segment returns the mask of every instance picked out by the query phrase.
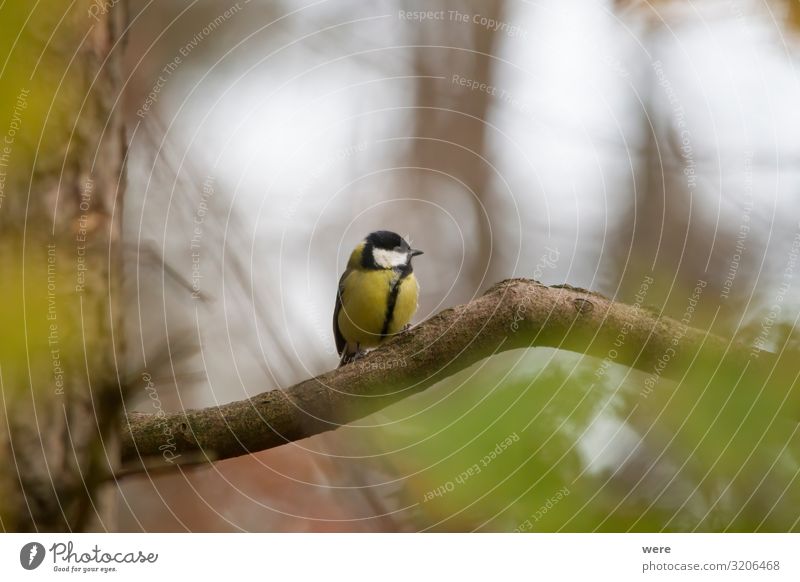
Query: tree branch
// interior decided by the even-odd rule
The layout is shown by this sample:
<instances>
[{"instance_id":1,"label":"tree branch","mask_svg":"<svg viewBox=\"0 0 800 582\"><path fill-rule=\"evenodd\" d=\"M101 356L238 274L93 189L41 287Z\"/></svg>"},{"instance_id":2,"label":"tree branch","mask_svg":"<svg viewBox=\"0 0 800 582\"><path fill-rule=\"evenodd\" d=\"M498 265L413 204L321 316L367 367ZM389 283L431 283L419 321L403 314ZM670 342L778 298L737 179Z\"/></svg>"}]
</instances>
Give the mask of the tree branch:
<instances>
[{"instance_id":1,"label":"tree branch","mask_svg":"<svg viewBox=\"0 0 800 582\"><path fill-rule=\"evenodd\" d=\"M353 363L282 390L269 391L245 400L214 407L161 415L130 413L121 448L123 461L135 461L141 457L164 454L167 461L181 454L202 452L215 460L230 458L271 448L328 431L377 411L426 388L492 354L517 348L550 347L583 353L648 372L668 378L680 379L701 348L705 362L725 359L728 366L774 366L775 354L753 350L748 346L715 336L639 307L616 303L595 293L565 285L548 287L531 280L513 279L500 282L482 296L466 304L443 311ZM670 363L662 365L666 354Z\"/></svg>"}]
</instances>

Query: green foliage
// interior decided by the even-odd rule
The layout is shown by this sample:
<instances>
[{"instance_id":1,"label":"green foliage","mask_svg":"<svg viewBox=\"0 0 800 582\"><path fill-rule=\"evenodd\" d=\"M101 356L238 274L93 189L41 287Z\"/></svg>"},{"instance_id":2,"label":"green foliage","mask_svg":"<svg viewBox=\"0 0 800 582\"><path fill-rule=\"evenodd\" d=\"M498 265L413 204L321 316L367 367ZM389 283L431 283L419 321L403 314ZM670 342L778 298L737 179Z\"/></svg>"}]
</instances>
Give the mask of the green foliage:
<instances>
[{"instance_id":1,"label":"green foliage","mask_svg":"<svg viewBox=\"0 0 800 582\"><path fill-rule=\"evenodd\" d=\"M781 531L800 529L800 489L796 416L792 418L792 353L777 370L761 369L756 361L742 373L741 362L715 360L701 352L681 383L658 378L649 394L645 389L648 375L615 365L554 350L516 351L487 360L451 378L434 389L391 407L371 446L404 482L402 504L415 506L415 528L439 530L530 531Z\"/></svg>"}]
</instances>

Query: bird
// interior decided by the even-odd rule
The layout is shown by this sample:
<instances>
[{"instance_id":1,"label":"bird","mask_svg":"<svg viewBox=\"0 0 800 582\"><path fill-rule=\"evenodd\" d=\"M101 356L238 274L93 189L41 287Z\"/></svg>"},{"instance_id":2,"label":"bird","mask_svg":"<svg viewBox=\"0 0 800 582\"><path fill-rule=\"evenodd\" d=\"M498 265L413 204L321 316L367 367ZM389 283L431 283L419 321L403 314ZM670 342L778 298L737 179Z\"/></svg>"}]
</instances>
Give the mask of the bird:
<instances>
[{"instance_id":1,"label":"bird","mask_svg":"<svg viewBox=\"0 0 800 582\"><path fill-rule=\"evenodd\" d=\"M410 247L407 241L395 232L380 230L369 234L356 245L349 258L346 269L339 280L333 317L333 329L337 351L340 356L339 368L355 360L365 353L365 348L376 347L387 338L407 328L418 307L419 285L413 272L412 259L424 252Z\"/></svg>"}]
</instances>

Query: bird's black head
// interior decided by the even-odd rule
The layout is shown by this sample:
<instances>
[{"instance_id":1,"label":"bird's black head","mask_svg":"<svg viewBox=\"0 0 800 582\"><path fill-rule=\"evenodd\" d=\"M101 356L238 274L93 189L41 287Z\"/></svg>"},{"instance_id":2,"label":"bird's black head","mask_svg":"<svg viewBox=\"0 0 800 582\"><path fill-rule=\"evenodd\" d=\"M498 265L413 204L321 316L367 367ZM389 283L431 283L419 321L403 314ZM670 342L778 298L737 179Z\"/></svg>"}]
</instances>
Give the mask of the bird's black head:
<instances>
[{"instance_id":1,"label":"bird's black head","mask_svg":"<svg viewBox=\"0 0 800 582\"><path fill-rule=\"evenodd\" d=\"M362 267L372 269L398 269L411 271L411 259L415 256L422 254L422 251L412 249L408 243L398 234L390 231L376 231L369 234L364 241L364 247L362 255Z\"/></svg>"}]
</instances>

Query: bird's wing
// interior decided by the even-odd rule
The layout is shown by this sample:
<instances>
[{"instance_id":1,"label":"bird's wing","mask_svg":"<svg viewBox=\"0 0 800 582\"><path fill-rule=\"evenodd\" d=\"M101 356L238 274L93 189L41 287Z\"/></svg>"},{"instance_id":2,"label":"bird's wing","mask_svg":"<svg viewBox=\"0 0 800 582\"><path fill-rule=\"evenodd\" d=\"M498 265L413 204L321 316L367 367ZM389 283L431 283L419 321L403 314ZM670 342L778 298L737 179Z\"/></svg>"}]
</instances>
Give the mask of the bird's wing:
<instances>
[{"instance_id":1,"label":"bird's wing","mask_svg":"<svg viewBox=\"0 0 800 582\"><path fill-rule=\"evenodd\" d=\"M342 306L342 300L341 296L344 288L344 281L351 272L348 268L343 274L339 281L336 295L336 299L333 317L333 330L337 351L341 355L344 351L347 343L339 328L338 321L338 316Z\"/></svg>"}]
</instances>

